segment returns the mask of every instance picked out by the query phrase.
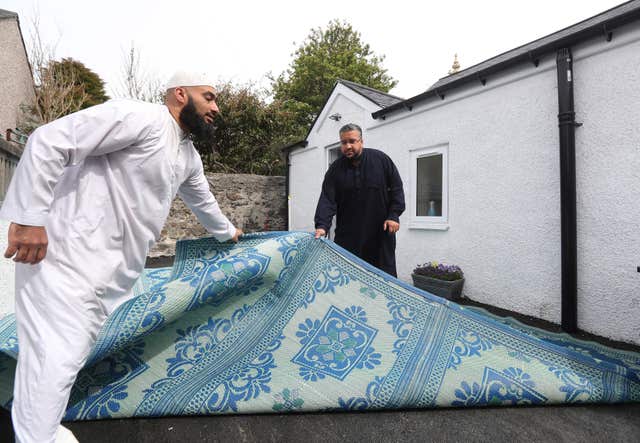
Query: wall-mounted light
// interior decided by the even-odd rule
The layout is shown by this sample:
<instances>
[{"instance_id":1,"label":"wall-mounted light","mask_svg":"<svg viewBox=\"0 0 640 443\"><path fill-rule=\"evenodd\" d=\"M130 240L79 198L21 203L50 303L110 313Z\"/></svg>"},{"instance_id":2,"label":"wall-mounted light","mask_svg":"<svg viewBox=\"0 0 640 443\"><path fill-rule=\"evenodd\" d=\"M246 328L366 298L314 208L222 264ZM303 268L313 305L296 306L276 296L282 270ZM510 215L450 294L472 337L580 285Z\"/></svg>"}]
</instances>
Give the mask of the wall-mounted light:
<instances>
[{"instance_id":1,"label":"wall-mounted light","mask_svg":"<svg viewBox=\"0 0 640 443\"><path fill-rule=\"evenodd\" d=\"M328 118L335 121L339 121L342 117L341 114L337 113L331 114L333 115L328 116Z\"/></svg>"}]
</instances>

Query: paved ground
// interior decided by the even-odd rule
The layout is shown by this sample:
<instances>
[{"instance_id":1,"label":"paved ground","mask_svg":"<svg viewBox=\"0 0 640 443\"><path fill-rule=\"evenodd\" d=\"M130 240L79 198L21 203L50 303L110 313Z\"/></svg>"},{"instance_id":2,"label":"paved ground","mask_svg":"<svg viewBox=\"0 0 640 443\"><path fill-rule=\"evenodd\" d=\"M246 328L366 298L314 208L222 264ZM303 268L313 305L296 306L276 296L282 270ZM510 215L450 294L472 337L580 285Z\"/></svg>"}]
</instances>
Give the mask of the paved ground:
<instances>
[{"instance_id":1,"label":"paved ground","mask_svg":"<svg viewBox=\"0 0 640 443\"><path fill-rule=\"evenodd\" d=\"M622 404L618 405L595 405L418 410L353 413L319 413L276 415L237 415L205 417L180 417L145 419L130 419L67 423L81 443L214 442L354 442L493 442L640 442L640 404ZM558 332L558 325L469 301L465 303L484 307L499 315L508 315L531 325ZM611 341L585 333L577 333L576 337L600 342L609 346L640 352L640 347ZM0 409L0 443L13 441L9 415ZM171 259L162 258L149 261L148 266L169 266Z\"/></svg>"},{"instance_id":2,"label":"paved ground","mask_svg":"<svg viewBox=\"0 0 640 443\"><path fill-rule=\"evenodd\" d=\"M334 413L197 417L184 417L153 419L131 419L70 423L66 424L81 442L110 443L211 442L355 442L493 442L638 442L640 435L640 404L623 405L522 407L471 409L453 409L350 413ZM2 412L0 416L0 442L12 441L7 414Z\"/></svg>"}]
</instances>

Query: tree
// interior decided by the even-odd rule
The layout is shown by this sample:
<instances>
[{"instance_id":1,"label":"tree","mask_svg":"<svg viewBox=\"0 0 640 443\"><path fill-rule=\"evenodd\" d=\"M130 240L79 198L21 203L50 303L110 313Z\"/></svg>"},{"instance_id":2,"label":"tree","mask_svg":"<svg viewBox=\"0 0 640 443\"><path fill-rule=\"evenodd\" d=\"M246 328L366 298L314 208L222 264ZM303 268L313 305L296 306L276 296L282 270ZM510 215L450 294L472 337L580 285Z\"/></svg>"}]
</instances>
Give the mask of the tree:
<instances>
[{"instance_id":1,"label":"tree","mask_svg":"<svg viewBox=\"0 0 640 443\"><path fill-rule=\"evenodd\" d=\"M228 83L217 85L217 103L221 112L216 118L216 135L212 145L213 150L202 157L207 171L220 172L245 173L267 175L282 175L285 170L284 160L280 148L291 140L293 115L284 108L281 102L266 103L267 91L256 90L252 84L238 86Z\"/></svg>"},{"instance_id":2,"label":"tree","mask_svg":"<svg viewBox=\"0 0 640 443\"><path fill-rule=\"evenodd\" d=\"M204 163L205 170L209 172L246 173L268 175L276 175L284 173L285 168L282 154L280 150L290 139L292 114L286 112L279 102L267 103L267 91L256 89L252 84L238 85L228 82L216 85L217 103L221 111L216 120L216 131L214 139L209 143L195 141ZM141 52L132 45L123 60L121 85L117 93L120 96L156 103L162 103L166 92L157 78L141 68Z\"/></svg>"},{"instance_id":3,"label":"tree","mask_svg":"<svg viewBox=\"0 0 640 443\"><path fill-rule=\"evenodd\" d=\"M140 65L141 58L140 51L132 44L130 48L123 58L123 63L122 70L123 78L117 94L122 97L134 99L154 103L163 103L165 93L162 83L155 77L143 71Z\"/></svg>"},{"instance_id":4,"label":"tree","mask_svg":"<svg viewBox=\"0 0 640 443\"><path fill-rule=\"evenodd\" d=\"M31 36L29 56L35 88L35 102L21 105L22 113L18 126L21 132L29 134L39 126L91 105L90 103L99 103L105 101L108 97L104 94L103 83L101 79L82 64L71 59L55 60L55 45L47 45L42 40L39 25L39 17L37 13L31 23ZM87 81L88 88L84 88Z\"/></svg>"},{"instance_id":5,"label":"tree","mask_svg":"<svg viewBox=\"0 0 640 443\"><path fill-rule=\"evenodd\" d=\"M45 69L52 71L52 75L62 84L66 84L73 85L73 96L72 100L76 103L79 109L84 109L99 104L103 103L109 99L104 88L104 81L95 73L88 68L82 63L71 58L64 58L60 61L51 61Z\"/></svg>"},{"instance_id":6,"label":"tree","mask_svg":"<svg viewBox=\"0 0 640 443\"><path fill-rule=\"evenodd\" d=\"M393 88L397 83L382 66L385 57L374 54L369 45L362 41L360 33L354 30L350 24L335 20L330 22L325 30L319 28L313 29L304 42L297 48L289 68L276 79L272 79L272 85L275 101L281 101L286 108L296 116L296 124L306 129L312 123L335 83L339 79L353 81L386 92Z\"/></svg>"}]
</instances>

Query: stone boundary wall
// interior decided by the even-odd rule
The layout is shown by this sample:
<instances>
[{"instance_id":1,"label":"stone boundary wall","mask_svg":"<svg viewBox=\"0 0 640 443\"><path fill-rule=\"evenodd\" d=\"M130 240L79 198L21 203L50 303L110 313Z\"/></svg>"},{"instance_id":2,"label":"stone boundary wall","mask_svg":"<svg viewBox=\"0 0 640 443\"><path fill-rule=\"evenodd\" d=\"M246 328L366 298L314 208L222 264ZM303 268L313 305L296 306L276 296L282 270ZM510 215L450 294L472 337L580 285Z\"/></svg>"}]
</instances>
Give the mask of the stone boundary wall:
<instances>
[{"instance_id":1,"label":"stone boundary wall","mask_svg":"<svg viewBox=\"0 0 640 443\"><path fill-rule=\"evenodd\" d=\"M22 148L12 143L6 141L0 138L0 201L3 200L7 191L14 172L17 167L22 152Z\"/></svg>"},{"instance_id":2,"label":"stone boundary wall","mask_svg":"<svg viewBox=\"0 0 640 443\"><path fill-rule=\"evenodd\" d=\"M279 176L263 176L244 174L226 174L212 173L206 174L212 191L218 202L223 212L234 224L245 232L275 231L286 230L287 205L285 183L285 177ZM160 239L156 245L149 253L149 257L170 256L175 255L175 244L178 239L195 238L209 235L188 207L178 197L174 200L171 210Z\"/></svg>"}]
</instances>

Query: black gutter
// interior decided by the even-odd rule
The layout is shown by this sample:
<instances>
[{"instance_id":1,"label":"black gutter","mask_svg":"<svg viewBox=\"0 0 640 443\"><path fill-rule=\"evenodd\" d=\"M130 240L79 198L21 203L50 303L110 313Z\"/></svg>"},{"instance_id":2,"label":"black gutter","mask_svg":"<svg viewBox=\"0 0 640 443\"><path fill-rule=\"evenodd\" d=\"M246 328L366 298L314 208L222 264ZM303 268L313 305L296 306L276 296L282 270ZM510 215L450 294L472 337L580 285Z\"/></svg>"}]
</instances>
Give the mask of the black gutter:
<instances>
[{"instance_id":1,"label":"black gutter","mask_svg":"<svg viewBox=\"0 0 640 443\"><path fill-rule=\"evenodd\" d=\"M374 119L380 118L394 111L405 109L411 109L413 104L432 98L445 99L445 92L471 82L476 82L481 85L485 85L489 76L512 66L525 62L529 62L536 66L543 55L553 53L562 48L569 47L593 37L601 36L609 42L612 37L613 29L638 19L640 19L640 0L633 0L618 6L579 23L504 53L452 75L443 78L437 82L425 92L380 110L371 114Z\"/></svg>"},{"instance_id":2,"label":"black gutter","mask_svg":"<svg viewBox=\"0 0 640 443\"><path fill-rule=\"evenodd\" d=\"M286 167L285 180L285 192L286 206L287 210L285 218L286 226L287 230L291 229L290 228L289 223L289 211L290 189L290 158L289 156L291 149L298 147L305 148L308 144L308 140L302 140L297 142L290 144L286 146L281 149L285 154Z\"/></svg>"},{"instance_id":3,"label":"black gutter","mask_svg":"<svg viewBox=\"0 0 640 443\"><path fill-rule=\"evenodd\" d=\"M575 127L576 127L574 104L572 56L570 48L563 48L558 51L556 60L557 68L559 113L558 115L559 129L561 216L561 268L562 272L561 315L561 325L564 332L575 332L577 328L577 230L576 189Z\"/></svg>"}]
</instances>

